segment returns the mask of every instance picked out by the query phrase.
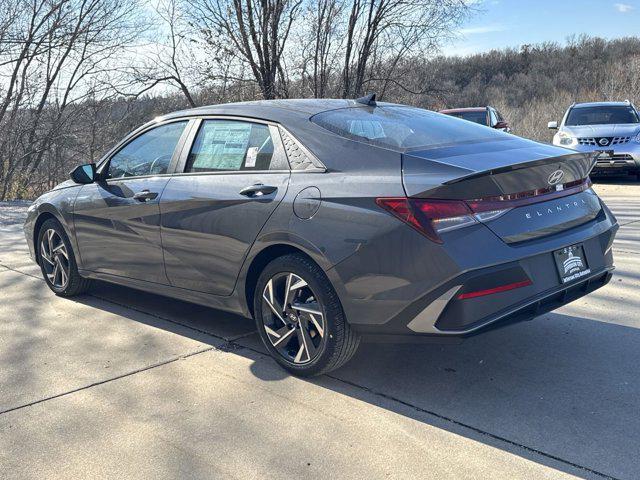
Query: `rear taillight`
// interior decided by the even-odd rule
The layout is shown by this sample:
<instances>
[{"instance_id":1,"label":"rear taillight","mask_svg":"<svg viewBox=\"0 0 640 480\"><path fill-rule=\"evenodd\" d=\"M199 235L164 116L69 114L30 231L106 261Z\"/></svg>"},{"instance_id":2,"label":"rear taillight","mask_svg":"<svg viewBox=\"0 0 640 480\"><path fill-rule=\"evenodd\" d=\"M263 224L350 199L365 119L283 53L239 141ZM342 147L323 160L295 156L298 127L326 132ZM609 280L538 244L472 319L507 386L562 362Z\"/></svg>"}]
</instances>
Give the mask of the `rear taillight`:
<instances>
[{"instance_id":1,"label":"rear taillight","mask_svg":"<svg viewBox=\"0 0 640 480\"><path fill-rule=\"evenodd\" d=\"M588 178L556 186L499 196L468 200L423 199L400 197L375 199L377 204L408 224L434 242L443 243L439 234L448 231L468 226L478 222L487 222L497 218L514 208L559 198L575 194L590 188L591 183Z\"/></svg>"},{"instance_id":2,"label":"rear taillight","mask_svg":"<svg viewBox=\"0 0 640 480\"><path fill-rule=\"evenodd\" d=\"M477 222L472 212L464 201L456 200L422 199L401 198L379 198L375 200L377 204L408 224L434 242L442 243L439 233L464 227Z\"/></svg>"}]
</instances>

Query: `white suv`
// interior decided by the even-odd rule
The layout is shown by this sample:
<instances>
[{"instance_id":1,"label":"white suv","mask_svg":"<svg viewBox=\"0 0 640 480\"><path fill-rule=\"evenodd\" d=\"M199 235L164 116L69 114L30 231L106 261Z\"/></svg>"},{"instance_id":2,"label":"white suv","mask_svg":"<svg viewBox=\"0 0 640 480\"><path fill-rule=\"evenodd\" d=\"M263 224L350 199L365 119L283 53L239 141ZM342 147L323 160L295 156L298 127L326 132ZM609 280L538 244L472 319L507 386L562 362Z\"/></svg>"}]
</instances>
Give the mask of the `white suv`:
<instances>
[{"instance_id":1,"label":"white suv","mask_svg":"<svg viewBox=\"0 0 640 480\"><path fill-rule=\"evenodd\" d=\"M553 144L573 149L582 152L601 152L592 174L620 174L627 173L635 175L640 179L640 115L633 104L626 102L598 102L573 104L566 112L560 125L556 122L548 122L548 128L558 130L553 139Z\"/></svg>"}]
</instances>

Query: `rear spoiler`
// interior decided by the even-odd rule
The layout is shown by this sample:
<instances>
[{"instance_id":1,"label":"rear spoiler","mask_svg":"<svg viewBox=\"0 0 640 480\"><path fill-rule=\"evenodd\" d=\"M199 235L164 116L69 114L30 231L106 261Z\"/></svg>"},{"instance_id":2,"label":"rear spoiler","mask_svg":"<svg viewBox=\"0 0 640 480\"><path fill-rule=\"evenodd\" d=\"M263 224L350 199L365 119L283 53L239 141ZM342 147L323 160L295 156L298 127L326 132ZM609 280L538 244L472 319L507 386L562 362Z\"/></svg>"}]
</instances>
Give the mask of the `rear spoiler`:
<instances>
[{"instance_id":1,"label":"rear spoiler","mask_svg":"<svg viewBox=\"0 0 640 480\"><path fill-rule=\"evenodd\" d=\"M402 157L403 182L407 196L419 198L466 199L501 195L544 188L557 183L563 184L586 179L594 166L598 155L591 153L581 153L514 137L514 140L501 141L484 144L449 146L424 151L404 153ZM551 178L552 174L554 174L560 178Z\"/></svg>"}]
</instances>

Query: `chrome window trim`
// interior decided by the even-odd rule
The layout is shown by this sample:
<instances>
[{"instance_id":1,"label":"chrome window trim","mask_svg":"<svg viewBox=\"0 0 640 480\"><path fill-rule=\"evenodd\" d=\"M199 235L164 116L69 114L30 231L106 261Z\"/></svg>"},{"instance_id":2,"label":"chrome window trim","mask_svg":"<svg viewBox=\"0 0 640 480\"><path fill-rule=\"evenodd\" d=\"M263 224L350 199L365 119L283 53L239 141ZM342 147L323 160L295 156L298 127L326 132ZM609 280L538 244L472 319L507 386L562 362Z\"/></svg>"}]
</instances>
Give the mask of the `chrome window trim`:
<instances>
[{"instance_id":1,"label":"chrome window trim","mask_svg":"<svg viewBox=\"0 0 640 480\"><path fill-rule=\"evenodd\" d=\"M100 176L104 169L114 155L136 138L150 130L169 123L182 122L188 122L174 152L174 156L170 163L167 173L163 174L122 177L115 179L103 179L104 182L129 179L140 179L158 177L182 175L203 175L273 173L326 173L327 169L321 161L285 127L277 122L247 116L206 114L202 115L193 114L162 120L154 120L143 125L126 136L106 153L97 163L97 172ZM231 120L262 124L270 127L270 132L274 141L274 154L277 148L286 160L289 169L265 170L252 170L197 172L184 172L187 158L199 129L202 120ZM300 170L292 170L283 143L280 128L294 139L300 148L317 162L324 166ZM278 136L274 135L273 129L278 130Z\"/></svg>"},{"instance_id":2,"label":"chrome window trim","mask_svg":"<svg viewBox=\"0 0 640 480\"><path fill-rule=\"evenodd\" d=\"M182 150L186 139L191 129L192 125L191 119L187 117L174 118L163 121L156 121L143 125L129 134L105 154L99 161L97 165L96 170L99 179L105 182L116 180L147 178L173 175L172 174L179 154ZM130 143L149 131L171 123L178 123L180 122L186 122L185 127L175 147L166 173L162 174L132 176L112 178L101 178L111 159Z\"/></svg>"},{"instance_id":3,"label":"chrome window trim","mask_svg":"<svg viewBox=\"0 0 640 480\"><path fill-rule=\"evenodd\" d=\"M188 135L186 137L177 160L173 174L178 176L198 174L196 175L241 174L270 173L271 172L277 173L290 172L290 166L280 135L275 135L274 129L276 131L279 125L277 123L251 117L224 115L197 115L189 117L193 122ZM274 144L274 156L279 155L289 167L289 169L259 170L228 170L197 172L185 172L188 157L202 124L205 120L223 120L238 121L248 123L253 123L268 126L271 137Z\"/></svg>"}]
</instances>

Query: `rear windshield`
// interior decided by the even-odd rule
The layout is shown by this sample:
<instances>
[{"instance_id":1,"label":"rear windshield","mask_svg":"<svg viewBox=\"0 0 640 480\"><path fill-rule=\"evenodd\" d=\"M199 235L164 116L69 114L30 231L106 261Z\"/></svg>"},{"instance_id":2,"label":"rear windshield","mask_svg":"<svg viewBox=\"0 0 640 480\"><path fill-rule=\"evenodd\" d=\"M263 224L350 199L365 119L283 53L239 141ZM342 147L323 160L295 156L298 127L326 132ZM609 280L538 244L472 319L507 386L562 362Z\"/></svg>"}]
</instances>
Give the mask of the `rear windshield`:
<instances>
[{"instance_id":1,"label":"rear windshield","mask_svg":"<svg viewBox=\"0 0 640 480\"><path fill-rule=\"evenodd\" d=\"M464 112L451 112L446 114L452 116L466 120L486 126L488 124L487 119L487 111L466 111Z\"/></svg>"},{"instance_id":2,"label":"rear windshield","mask_svg":"<svg viewBox=\"0 0 640 480\"><path fill-rule=\"evenodd\" d=\"M441 145L510 138L507 134L449 116L418 108L397 106L383 107L354 107L323 112L311 117L311 121L328 130L346 138L382 147L399 150L422 148Z\"/></svg>"},{"instance_id":3,"label":"rear windshield","mask_svg":"<svg viewBox=\"0 0 640 480\"><path fill-rule=\"evenodd\" d=\"M572 108L569 113L566 120L565 125L570 126L591 125L614 124L624 124L637 123L640 121L637 114L633 108L629 106L598 106L596 107L582 107Z\"/></svg>"}]
</instances>

